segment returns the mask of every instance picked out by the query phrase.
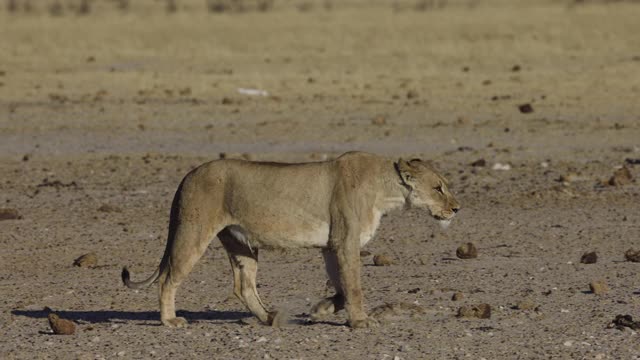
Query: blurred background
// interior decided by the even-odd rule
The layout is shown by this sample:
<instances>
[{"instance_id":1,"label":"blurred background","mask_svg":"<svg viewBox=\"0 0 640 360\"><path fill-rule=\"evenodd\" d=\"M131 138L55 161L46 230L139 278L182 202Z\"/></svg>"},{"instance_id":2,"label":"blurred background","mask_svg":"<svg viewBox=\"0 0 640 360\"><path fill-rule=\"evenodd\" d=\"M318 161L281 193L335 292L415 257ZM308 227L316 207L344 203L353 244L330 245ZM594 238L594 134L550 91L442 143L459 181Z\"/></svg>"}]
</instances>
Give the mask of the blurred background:
<instances>
[{"instance_id":1,"label":"blurred background","mask_svg":"<svg viewBox=\"0 0 640 360\"><path fill-rule=\"evenodd\" d=\"M173 152L214 156L218 153L336 153L354 148L386 153L409 152L436 156L464 145L476 148L492 143L527 146L535 156L571 156L574 149L601 151L615 141L630 145L639 121L640 70L639 1L571 0L504 1L500 0L297 1L291 0L75 0L5 0L0 13L0 118L2 153L18 155L31 152L70 153L79 151L116 152Z\"/></svg>"}]
</instances>

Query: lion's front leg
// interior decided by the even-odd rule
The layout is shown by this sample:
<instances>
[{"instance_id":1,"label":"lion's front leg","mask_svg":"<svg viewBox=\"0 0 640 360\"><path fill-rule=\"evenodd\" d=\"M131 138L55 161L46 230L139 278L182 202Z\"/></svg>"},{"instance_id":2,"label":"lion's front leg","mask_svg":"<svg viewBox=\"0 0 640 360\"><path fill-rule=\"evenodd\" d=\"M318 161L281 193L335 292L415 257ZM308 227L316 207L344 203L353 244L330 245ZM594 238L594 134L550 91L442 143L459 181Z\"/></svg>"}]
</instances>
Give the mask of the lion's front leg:
<instances>
[{"instance_id":1,"label":"lion's front leg","mask_svg":"<svg viewBox=\"0 0 640 360\"><path fill-rule=\"evenodd\" d=\"M353 224L345 218L332 223L331 245L337 259L339 280L341 289L344 297L344 307L348 315L348 325L354 328L364 328L377 326L378 322L373 318L369 318L364 310L363 292L362 292L360 275L361 263L359 254L360 248L359 233L357 225Z\"/></svg>"}]
</instances>

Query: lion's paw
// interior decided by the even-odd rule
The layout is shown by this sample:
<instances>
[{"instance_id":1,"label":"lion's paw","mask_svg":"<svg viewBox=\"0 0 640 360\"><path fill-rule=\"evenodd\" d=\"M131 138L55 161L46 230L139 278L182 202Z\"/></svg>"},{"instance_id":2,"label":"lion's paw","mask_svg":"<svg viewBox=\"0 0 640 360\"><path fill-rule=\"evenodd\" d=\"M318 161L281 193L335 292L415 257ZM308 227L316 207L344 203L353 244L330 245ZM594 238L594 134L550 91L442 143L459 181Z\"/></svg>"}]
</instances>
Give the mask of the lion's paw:
<instances>
[{"instance_id":1,"label":"lion's paw","mask_svg":"<svg viewBox=\"0 0 640 360\"><path fill-rule=\"evenodd\" d=\"M188 322L185 318L181 317L174 317L176 318L162 320L162 322L165 326L177 328L182 328L187 327L188 323Z\"/></svg>"},{"instance_id":2,"label":"lion's paw","mask_svg":"<svg viewBox=\"0 0 640 360\"><path fill-rule=\"evenodd\" d=\"M325 298L312 307L310 314L311 320L316 321L321 320L334 313L335 311L335 307L334 302L332 298Z\"/></svg>"},{"instance_id":3,"label":"lion's paw","mask_svg":"<svg viewBox=\"0 0 640 360\"><path fill-rule=\"evenodd\" d=\"M276 311L274 311L270 313L269 314L269 318L270 326L275 327L277 328L286 326L289 324L288 317L286 311L280 310Z\"/></svg>"},{"instance_id":4,"label":"lion's paw","mask_svg":"<svg viewBox=\"0 0 640 360\"><path fill-rule=\"evenodd\" d=\"M380 324L376 319L369 317L367 318L358 320L350 321L349 320L349 324L352 328L356 329L365 328L375 328L380 326Z\"/></svg>"}]
</instances>

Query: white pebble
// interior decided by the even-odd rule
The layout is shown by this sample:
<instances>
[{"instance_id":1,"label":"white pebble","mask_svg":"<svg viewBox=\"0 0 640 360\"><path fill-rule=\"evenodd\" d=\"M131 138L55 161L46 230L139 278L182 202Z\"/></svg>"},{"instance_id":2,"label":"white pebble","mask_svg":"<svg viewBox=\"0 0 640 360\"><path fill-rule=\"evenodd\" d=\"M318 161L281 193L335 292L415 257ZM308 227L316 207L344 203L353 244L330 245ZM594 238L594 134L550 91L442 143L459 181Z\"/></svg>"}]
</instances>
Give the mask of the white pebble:
<instances>
[{"instance_id":1,"label":"white pebble","mask_svg":"<svg viewBox=\"0 0 640 360\"><path fill-rule=\"evenodd\" d=\"M492 168L494 170L506 171L511 170L511 165L509 164L495 163Z\"/></svg>"},{"instance_id":2,"label":"white pebble","mask_svg":"<svg viewBox=\"0 0 640 360\"><path fill-rule=\"evenodd\" d=\"M566 341L564 342L564 346L569 347L571 347L573 345L573 341L571 340Z\"/></svg>"},{"instance_id":3,"label":"white pebble","mask_svg":"<svg viewBox=\"0 0 640 360\"><path fill-rule=\"evenodd\" d=\"M263 336L259 338L256 341L256 343L266 342L267 340L267 338Z\"/></svg>"},{"instance_id":4,"label":"white pebble","mask_svg":"<svg viewBox=\"0 0 640 360\"><path fill-rule=\"evenodd\" d=\"M121 351L117 353L117 356L121 357L125 355L126 353L125 351Z\"/></svg>"}]
</instances>

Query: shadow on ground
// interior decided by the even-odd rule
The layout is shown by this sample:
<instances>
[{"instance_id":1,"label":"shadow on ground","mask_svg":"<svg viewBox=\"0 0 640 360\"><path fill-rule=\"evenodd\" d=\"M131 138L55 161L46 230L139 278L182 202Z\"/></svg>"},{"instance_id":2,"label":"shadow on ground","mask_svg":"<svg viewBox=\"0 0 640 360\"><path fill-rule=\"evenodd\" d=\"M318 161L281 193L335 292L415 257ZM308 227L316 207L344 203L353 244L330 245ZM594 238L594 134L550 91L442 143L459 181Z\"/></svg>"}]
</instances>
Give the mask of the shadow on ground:
<instances>
[{"instance_id":1,"label":"shadow on ground","mask_svg":"<svg viewBox=\"0 0 640 360\"><path fill-rule=\"evenodd\" d=\"M160 325L160 314L156 311L98 311L56 311L49 309L41 310L13 310L12 314L18 316L23 316L33 318L46 318L52 312L63 318L78 322L99 323L121 322L128 321L157 321L157 324L144 324L147 325ZM183 311L177 311L177 315L186 318L189 322L208 321L216 321L231 322L240 320L252 316L250 312L230 311L205 311L201 312Z\"/></svg>"}]
</instances>

